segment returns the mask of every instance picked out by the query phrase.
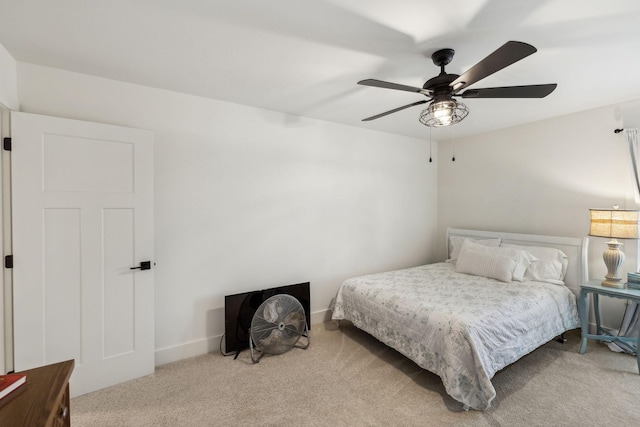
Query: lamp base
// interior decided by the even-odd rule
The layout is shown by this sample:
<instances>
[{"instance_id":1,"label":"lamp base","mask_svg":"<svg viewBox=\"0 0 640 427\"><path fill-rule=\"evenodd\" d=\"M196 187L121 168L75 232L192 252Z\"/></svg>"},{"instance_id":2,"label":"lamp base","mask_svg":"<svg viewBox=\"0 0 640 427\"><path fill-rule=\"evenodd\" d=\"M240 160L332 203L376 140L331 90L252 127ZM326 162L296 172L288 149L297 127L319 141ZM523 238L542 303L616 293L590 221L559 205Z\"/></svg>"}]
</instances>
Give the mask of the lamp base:
<instances>
[{"instance_id":1,"label":"lamp base","mask_svg":"<svg viewBox=\"0 0 640 427\"><path fill-rule=\"evenodd\" d=\"M625 286L624 282L621 282L621 278L619 274L619 271L625 259L624 253L619 249L622 243L613 238L611 241L607 242L608 248L603 254L603 258L609 272L605 276L605 280L602 281L601 286L615 288L624 288Z\"/></svg>"},{"instance_id":2,"label":"lamp base","mask_svg":"<svg viewBox=\"0 0 640 427\"><path fill-rule=\"evenodd\" d=\"M622 279L606 279L601 282L601 285L605 287L618 288L625 288L625 284L620 280Z\"/></svg>"}]
</instances>

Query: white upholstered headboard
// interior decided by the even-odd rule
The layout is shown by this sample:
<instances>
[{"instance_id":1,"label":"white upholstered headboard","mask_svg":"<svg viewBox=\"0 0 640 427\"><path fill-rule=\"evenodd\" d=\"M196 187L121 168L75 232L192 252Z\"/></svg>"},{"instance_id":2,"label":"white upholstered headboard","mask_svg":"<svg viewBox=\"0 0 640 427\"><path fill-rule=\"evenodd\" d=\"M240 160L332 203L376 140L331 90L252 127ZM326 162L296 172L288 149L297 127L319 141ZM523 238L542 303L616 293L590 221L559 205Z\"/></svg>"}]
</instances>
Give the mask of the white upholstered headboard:
<instances>
[{"instance_id":1,"label":"white upholstered headboard","mask_svg":"<svg viewBox=\"0 0 640 427\"><path fill-rule=\"evenodd\" d=\"M450 253L450 236L456 236L473 238L477 239L490 238L501 238L503 243L521 245L551 247L561 250L567 255L568 259L567 271L564 280L566 285L578 296L580 291L580 285L588 280L588 238L550 236L487 231L448 228L446 240L447 255Z\"/></svg>"}]
</instances>

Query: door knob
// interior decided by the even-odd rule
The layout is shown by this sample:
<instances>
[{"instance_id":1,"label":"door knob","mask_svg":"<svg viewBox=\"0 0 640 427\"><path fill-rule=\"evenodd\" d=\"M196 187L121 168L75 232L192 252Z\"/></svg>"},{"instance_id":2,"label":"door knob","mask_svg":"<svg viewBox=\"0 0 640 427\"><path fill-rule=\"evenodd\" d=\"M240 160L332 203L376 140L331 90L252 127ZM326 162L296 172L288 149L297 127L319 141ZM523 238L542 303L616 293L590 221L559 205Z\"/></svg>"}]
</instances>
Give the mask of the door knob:
<instances>
[{"instance_id":1,"label":"door knob","mask_svg":"<svg viewBox=\"0 0 640 427\"><path fill-rule=\"evenodd\" d=\"M147 270L151 269L151 262L149 261L144 261L140 263L140 266L136 267L132 267L129 269L133 270L138 269L143 270Z\"/></svg>"}]
</instances>

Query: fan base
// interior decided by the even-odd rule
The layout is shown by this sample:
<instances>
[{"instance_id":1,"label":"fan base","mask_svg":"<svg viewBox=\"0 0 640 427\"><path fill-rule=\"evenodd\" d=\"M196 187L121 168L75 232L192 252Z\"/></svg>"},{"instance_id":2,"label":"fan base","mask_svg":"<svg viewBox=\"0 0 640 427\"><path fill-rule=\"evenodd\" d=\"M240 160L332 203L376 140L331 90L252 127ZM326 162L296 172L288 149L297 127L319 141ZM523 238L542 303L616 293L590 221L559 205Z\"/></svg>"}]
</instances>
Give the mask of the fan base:
<instances>
[{"instance_id":1,"label":"fan base","mask_svg":"<svg viewBox=\"0 0 640 427\"><path fill-rule=\"evenodd\" d=\"M250 345L250 355L252 360L254 364L259 362L260 360L266 353L254 347L252 338L250 337L249 341ZM310 344L310 337L306 322L305 323L305 327L304 331L300 337L300 339L305 338L306 342L301 343L300 340L292 347L294 348L307 349Z\"/></svg>"}]
</instances>

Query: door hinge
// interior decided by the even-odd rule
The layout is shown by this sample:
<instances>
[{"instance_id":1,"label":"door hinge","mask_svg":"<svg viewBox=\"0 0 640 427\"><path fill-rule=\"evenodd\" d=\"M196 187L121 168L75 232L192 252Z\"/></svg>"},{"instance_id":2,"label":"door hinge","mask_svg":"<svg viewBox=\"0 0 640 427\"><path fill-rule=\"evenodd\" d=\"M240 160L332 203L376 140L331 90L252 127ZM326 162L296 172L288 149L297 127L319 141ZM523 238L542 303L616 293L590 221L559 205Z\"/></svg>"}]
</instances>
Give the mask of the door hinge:
<instances>
[{"instance_id":1,"label":"door hinge","mask_svg":"<svg viewBox=\"0 0 640 427\"><path fill-rule=\"evenodd\" d=\"M13 268L13 255L8 255L6 256L5 257L5 268Z\"/></svg>"},{"instance_id":2,"label":"door hinge","mask_svg":"<svg viewBox=\"0 0 640 427\"><path fill-rule=\"evenodd\" d=\"M12 138L10 137L5 137L3 140L3 149L6 151L12 151Z\"/></svg>"}]
</instances>

